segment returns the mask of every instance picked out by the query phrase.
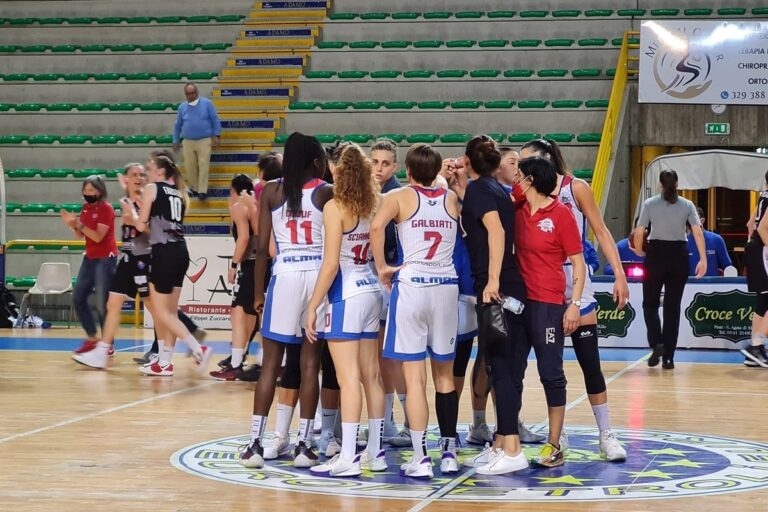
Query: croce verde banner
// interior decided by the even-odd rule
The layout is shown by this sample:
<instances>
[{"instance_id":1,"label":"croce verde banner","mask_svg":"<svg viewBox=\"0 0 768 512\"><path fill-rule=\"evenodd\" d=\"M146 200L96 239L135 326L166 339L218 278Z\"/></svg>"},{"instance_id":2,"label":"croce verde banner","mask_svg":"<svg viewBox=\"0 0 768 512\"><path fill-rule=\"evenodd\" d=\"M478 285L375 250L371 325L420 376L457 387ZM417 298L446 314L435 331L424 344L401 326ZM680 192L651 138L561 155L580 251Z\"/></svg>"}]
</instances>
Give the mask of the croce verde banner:
<instances>
[{"instance_id":1,"label":"croce verde banner","mask_svg":"<svg viewBox=\"0 0 768 512\"><path fill-rule=\"evenodd\" d=\"M639 92L639 101L650 103L738 104L768 105L768 21L647 20L641 24Z\"/></svg>"},{"instance_id":2,"label":"croce verde banner","mask_svg":"<svg viewBox=\"0 0 768 512\"><path fill-rule=\"evenodd\" d=\"M696 293L685 311L685 315L695 336L700 337L708 336L714 338L726 339L734 343L751 337L751 326L755 300L754 295L738 290L724 292Z\"/></svg>"},{"instance_id":3,"label":"croce verde banner","mask_svg":"<svg viewBox=\"0 0 768 512\"><path fill-rule=\"evenodd\" d=\"M627 336L629 326L635 318L636 314L634 307L629 303L621 310L617 309L611 293L599 292L594 294L597 302L597 320L598 336L603 338L612 337L623 338Z\"/></svg>"}]
</instances>

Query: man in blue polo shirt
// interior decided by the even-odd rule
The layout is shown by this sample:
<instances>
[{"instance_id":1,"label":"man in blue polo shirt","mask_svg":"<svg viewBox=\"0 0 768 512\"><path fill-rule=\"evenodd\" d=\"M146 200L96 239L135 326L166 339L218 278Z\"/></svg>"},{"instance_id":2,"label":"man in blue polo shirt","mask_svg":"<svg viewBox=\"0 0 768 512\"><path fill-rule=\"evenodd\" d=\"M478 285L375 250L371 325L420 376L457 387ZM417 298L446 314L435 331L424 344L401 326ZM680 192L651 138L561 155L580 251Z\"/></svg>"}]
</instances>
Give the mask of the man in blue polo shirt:
<instances>
[{"instance_id":1,"label":"man in blue polo shirt","mask_svg":"<svg viewBox=\"0 0 768 512\"><path fill-rule=\"evenodd\" d=\"M704 276L716 276L721 275L720 272L732 264L724 239L716 233L707 230L703 230L707 257L707 272ZM692 235L689 231L688 236L689 275L695 275L695 269L699 259L698 252ZM697 212L700 218L702 227L705 220L703 208L697 207Z\"/></svg>"},{"instance_id":2,"label":"man in blue polo shirt","mask_svg":"<svg viewBox=\"0 0 768 512\"><path fill-rule=\"evenodd\" d=\"M197 85L192 82L187 82L184 88L186 102L180 104L173 132L174 151L178 151L181 145L183 149L183 156L186 179L190 188L190 194L202 200L207 200L209 164L212 147L220 144L221 124L214 106L210 100L200 96Z\"/></svg>"}]
</instances>

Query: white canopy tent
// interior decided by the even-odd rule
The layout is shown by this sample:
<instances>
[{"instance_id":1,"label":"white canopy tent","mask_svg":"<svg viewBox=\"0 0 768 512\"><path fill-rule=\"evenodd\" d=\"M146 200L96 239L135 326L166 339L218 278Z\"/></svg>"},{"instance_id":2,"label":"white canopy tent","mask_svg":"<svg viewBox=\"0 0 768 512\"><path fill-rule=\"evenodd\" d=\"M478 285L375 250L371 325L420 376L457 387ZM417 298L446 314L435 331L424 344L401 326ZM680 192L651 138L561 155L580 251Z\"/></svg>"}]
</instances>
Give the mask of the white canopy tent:
<instances>
[{"instance_id":1,"label":"white canopy tent","mask_svg":"<svg viewBox=\"0 0 768 512\"><path fill-rule=\"evenodd\" d=\"M678 175L678 187L682 190L707 189L711 187L721 187L736 190L760 191L764 189L765 175L768 170L768 155L749 152L726 150L706 150L664 155L653 160L646 169L634 217L639 215L641 207L645 200L659 193L659 176L663 170L675 170Z\"/></svg>"}]
</instances>

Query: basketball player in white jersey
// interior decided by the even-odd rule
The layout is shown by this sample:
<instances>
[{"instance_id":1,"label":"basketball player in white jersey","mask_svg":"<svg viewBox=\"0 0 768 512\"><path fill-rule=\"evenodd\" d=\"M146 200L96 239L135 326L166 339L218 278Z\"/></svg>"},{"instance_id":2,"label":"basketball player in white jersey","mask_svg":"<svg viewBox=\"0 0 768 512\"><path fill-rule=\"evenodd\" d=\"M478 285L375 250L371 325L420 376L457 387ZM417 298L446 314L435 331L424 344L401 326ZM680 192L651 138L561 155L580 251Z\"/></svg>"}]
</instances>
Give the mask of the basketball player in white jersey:
<instances>
[{"instance_id":1,"label":"basketball player in white jersey","mask_svg":"<svg viewBox=\"0 0 768 512\"><path fill-rule=\"evenodd\" d=\"M583 243L586 239L588 226L593 230L603 252L615 271L615 282L613 290L613 297L618 309L622 309L626 304L629 294L628 284L621 265L621 261L613 238L604 223L589 186L586 182L572 176L559 148L553 140L538 139L526 143L521 150L521 161L529 157L540 156L548 159L553 163L558 173L558 183L554 192L563 204L570 207L576 219ZM584 290L578 305L581 312L580 326L571 334L573 347L583 374L588 397L594 413L599 431L599 453L607 460L613 462L622 462L626 460L626 452L610 428L607 389L604 376L601 369L598 345L596 302L589 272L586 278ZM564 268L567 283L566 296L568 300L572 301L572 266L566 262Z\"/></svg>"},{"instance_id":2,"label":"basketball player in white jersey","mask_svg":"<svg viewBox=\"0 0 768 512\"><path fill-rule=\"evenodd\" d=\"M428 145L418 144L410 148L406 157L409 186L387 193L371 227L371 240L374 257L382 284L389 286L393 282L384 346L384 357L402 360L407 392L406 406L414 453L412 460L401 467L401 476L430 479L433 475L431 459L426 452L426 431L429 415L426 393L426 358L429 352L436 391L435 404L441 435L441 470L442 474L459 472L456 454L456 425L458 413L458 398L453 379L453 360L455 356L458 315L458 279L453 262L453 253L457 234L459 209L457 197L452 191L430 188L441 168L442 156ZM384 252L385 227L395 219L399 251L402 256L402 266L389 267Z\"/></svg>"},{"instance_id":3,"label":"basketball player in white jersey","mask_svg":"<svg viewBox=\"0 0 768 512\"><path fill-rule=\"evenodd\" d=\"M317 464L318 458L310 446L319 393L318 376L322 344L306 341L302 327L305 323L308 303L316 282L322 259L323 233L322 227L323 221L322 210L333 194L332 187L320 179L327 167L325 150L315 138L296 132L289 137L285 147L282 178L268 183L262 192L259 217L259 236L254 274L255 284L254 310L263 310L262 335L263 342L262 369L254 394L251 442L241 456L242 465L258 468L264 465L265 452L262 440L266 426L267 416L272 403L286 345L301 345L300 362L301 369L299 434L294 453L295 467L310 467ZM272 275L265 298L264 280L269 252L269 237L267 233L273 234L277 250L272 269ZM288 439L279 438L272 452L277 456L286 453Z\"/></svg>"}]
</instances>

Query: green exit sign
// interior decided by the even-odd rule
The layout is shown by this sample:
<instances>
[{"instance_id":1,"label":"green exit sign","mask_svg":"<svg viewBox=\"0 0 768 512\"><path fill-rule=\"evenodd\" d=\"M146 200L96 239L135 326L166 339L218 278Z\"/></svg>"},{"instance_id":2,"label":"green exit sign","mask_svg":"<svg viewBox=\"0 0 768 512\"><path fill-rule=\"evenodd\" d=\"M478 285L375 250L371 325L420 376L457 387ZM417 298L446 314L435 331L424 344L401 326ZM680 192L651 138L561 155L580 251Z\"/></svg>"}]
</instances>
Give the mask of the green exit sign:
<instances>
[{"instance_id":1,"label":"green exit sign","mask_svg":"<svg viewBox=\"0 0 768 512\"><path fill-rule=\"evenodd\" d=\"M705 131L706 135L730 135L730 123L705 123Z\"/></svg>"}]
</instances>

